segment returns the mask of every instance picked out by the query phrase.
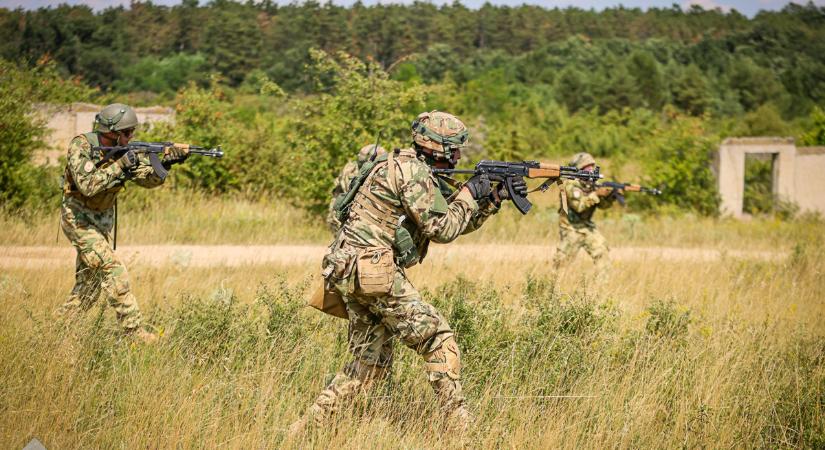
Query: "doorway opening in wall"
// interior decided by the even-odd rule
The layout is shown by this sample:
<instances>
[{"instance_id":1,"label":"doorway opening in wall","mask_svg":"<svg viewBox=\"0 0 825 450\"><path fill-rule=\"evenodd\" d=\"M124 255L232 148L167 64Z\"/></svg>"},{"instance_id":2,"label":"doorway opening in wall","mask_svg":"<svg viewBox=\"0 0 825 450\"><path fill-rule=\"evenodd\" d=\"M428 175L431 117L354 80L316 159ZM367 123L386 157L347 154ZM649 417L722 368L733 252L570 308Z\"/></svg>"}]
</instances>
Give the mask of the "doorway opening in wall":
<instances>
[{"instance_id":1,"label":"doorway opening in wall","mask_svg":"<svg viewBox=\"0 0 825 450\"><path fill-rule=\"evenodd\" d=\"M743 213L748 214L753 216L774 214L776 208L776 198L774 192L774 180L775 160L776 154L766 153L746 153L745 158L744 192L743 201Z\"/></svg>"},{"instance_id":2,"label":"doorway opening in wall","mask_svg":"<svg viewBox=\"0 0 825 450\"><path fill-rule=\"evenodd\" d=\"M752 216L774 216L783 220L792 218L799 212L799 207L794 203L778 197L775 183L778 178L777 169L778 171L777 159L779 155L775 153L746 153L745 160L744 193L743 198L743 213Z\"/></svg>"}]
</instances>

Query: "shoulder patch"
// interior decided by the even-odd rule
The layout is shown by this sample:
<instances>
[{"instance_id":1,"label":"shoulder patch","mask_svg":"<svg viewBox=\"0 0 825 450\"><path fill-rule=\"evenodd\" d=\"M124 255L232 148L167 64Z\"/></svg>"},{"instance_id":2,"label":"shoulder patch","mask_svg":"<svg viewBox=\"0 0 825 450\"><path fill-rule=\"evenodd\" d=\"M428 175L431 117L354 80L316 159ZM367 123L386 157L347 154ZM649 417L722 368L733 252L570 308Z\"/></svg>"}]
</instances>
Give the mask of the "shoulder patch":
<instances>
[{"instance_id":1,"label":"shoulder patch","mask_svg":"<svg viewBox=\"0 0 825 450\"><path fill-rule=\"evenodd\" d=\"M92 161L88 161L84 164L83 168L84 172L89 173L93 171L94 167L95 167L93 162Z\"/></svg>"},{"instance_id":2,"label":"shoulder patch","mask_svg":"<svg viewBox=\"0 0 825 450\"><path fill-rule=\"evenodd\" d=\"M577 199L581 197L581 191L579 189L575 189L573 192L573 196L576 200Z\"/></svg>"}]
</instances>

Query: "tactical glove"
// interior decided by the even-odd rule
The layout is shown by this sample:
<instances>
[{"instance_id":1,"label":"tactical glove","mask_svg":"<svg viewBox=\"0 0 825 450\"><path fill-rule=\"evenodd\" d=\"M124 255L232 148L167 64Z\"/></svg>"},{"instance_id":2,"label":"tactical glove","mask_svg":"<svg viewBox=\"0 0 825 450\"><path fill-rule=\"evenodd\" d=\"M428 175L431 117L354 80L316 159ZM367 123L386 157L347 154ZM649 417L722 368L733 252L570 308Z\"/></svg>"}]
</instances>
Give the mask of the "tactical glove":
<instances>
[{"instance_id":1,"label":"tactical glove","mask_svg":"<svg viewBox=\"0 0 825 450\"><path fill-rule=\"evenodd\" d=\"M470 178L464 185L469 191L472 197L477 201L489 197L492 192L492 187L489 178L486 174L479 174L481 175L476 175Z\"/></svg>"},{"instance_id":2,"label":"tactical glove","mask_svg":"<svg viewBox=\"0 0 825 450\"><path fill-rule=\"evenodd\" d=\"M614 189L609 187L601 187L596 190L596 194L600 197L607 197L611 195L613 193Z\"/></svg>"},{"instance_id":3,"label":"tactical glove","mask_svg":"<svg viewBox=\"0 0 825 450\"><path fill-rule=\"evenodd\" d=\"M514 179L512 183L513 191L520 197L524 197L527 195L528 191L527 185L524 179L520 177ZM504 200L510 199L510 194L505 183L500 183L498 187L497 194L499 199Z\"/></svg>"},{"instance_id":4,"label":"tactical glove","mask_svg":"<svg viewBox=\"0 0 825 450\"><path fill-rule=\"evenodd\" d=\"M164 154L162 162L169 165L180 163L184 162L189 156L189 144L180 144L176 143L171 146L165 147L163 151Z\"/></svg>"},{"instance_id":5,"label":"tactical glove","mask_svg":"<svg viewBox=\"0 0 825 450\"><path fill-rule=\"evenodd\" d=\"M135 167L138 163L138 158L136 153L132 150L128 150L123 156L119 158L116 162L121 168L124 172L128 172Z\"/></svg>"}]
</instances>

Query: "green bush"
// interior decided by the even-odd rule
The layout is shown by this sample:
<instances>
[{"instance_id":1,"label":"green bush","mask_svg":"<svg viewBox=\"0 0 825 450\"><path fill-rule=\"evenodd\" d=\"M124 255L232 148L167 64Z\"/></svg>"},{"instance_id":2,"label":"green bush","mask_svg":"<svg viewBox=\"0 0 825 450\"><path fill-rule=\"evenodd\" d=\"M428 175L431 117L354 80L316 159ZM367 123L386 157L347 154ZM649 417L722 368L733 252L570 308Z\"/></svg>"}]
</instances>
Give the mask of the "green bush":
<instances>
[{"instance_id":1,"label":"green bush","mask_svg":"<svg viewBox=\"0 0 825 450\"><path fill-rule=\"evenodd\" d=\"M686 210L694 211L704 215L717 215L720 199L716 185L716 179L712 171L713 155L719 142L718 137L708 135L704 130L705 122L701 119L688 118L671 112L672 118L666 122L653 134L644 151L640 155L646 175L644 179L646 184L663 190L663 194L657 197L640 195L631 197L631 204L647 208L669 205Z\"/></svg>"},{"instance_id":2,"label":"green bush","mask_svg":"<svg viewBox=\"0 0 825 450\"><path fill-rule=\"evenodd\" d=\"M380 145L386 148L409 146L409 127L413 118L424 109L424 91L422 87L391 80L381 68L373 64L366 64L349 55L341 54L334 57L318 50L311 52L313 63L308 69L314 78L319 94L305 99L296 99L292 105L293 113L286 120L284 141L279 147L281 154L277 173L279 190L287 194L290 199L303 207L319 212L327 207L332 184L340 169L347 161L352 160L360 147L373 142L380 132Z\"/></svg>"},{"instance_id":3,"label":"green bush","mask_svg":"<svg viewBox=\"0 0 825 450\"><path fill-rule=\"evenodd\" d=\"M657 300L650 305L646 310L649 316L645 326L645 329L650 335L675 339L683 339L686 337L691 320L690 310L680 309L673 300Z\"/></svg>"},{"instance_id":4,"label":"green bush","mask_svg":"<svg viewBox=\"0 0 825 450\"><path fill-rule=\"evenodd\" d=\"M205 57L200 54L186 54L182 53L162 58L150 56L142 58L134 64L124 67L113 86L117 91L122 92L149 91L160 94L172 94L184 87L191 82L202 84L208 80L208 68Z\"/></svg>"},{"instance_id":5,"label":"green bush","mask_svg":"<svg viewBox=\"0 0 825 450\"><path fill-rule=\"evenodd\" d=\"M33 151L46 147L44 141L45 123L31 113L36 102L63 103L88 99L93 92L75 80L65 80L59 77L53 65L45 62L33 68L23 68L0 58L0 130L0 208L7 210L36 209L48 205L54 206L59 198L59 187L57 171L51 168L35 166L32 162Z\"/></svg>"}]
</instances>

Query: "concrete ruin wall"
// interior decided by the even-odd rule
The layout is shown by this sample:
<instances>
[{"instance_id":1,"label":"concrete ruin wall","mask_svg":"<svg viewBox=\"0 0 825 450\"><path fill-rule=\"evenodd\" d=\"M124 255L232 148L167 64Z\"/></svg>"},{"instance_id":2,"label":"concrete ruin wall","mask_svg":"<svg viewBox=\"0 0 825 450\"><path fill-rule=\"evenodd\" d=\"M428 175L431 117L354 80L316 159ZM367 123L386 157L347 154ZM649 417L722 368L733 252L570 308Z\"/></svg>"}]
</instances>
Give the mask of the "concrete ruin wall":
<instances>
[{"instance_id":1,"label":"concrete ruin wall","mask_svg":"<svg viewBox=\"0 0 825 450\"><path fill-rule=\"evenodd\" d=\"M103 106L84 103L74 103L69 105L56 105L40 104L35 107L35 115L45 122L48 130L46 138L47 147L36 155L36 163L56 164L58 157L64 154L72 137L91 131L95 115L101 110ZM134 108L139 120L142 125L157 122L165 122L174 121L174 109L167 107L157 107L150 107Z\"/></svg>"},{"instance_id":2,"label":"concrete ruin wall","mask_svg":"<svg viewBox=\"0 0 825 450\"><path fill-rule=\"evenodd\" d=\"M745 160L747 154L773 154L773 192L779 199L797 204L801 211L817 211L825 215L825 147L797 147L793 138L767 137L755 137L753 138L728 138L722 142L717 156L715 170L717 175L718 187L721 198L721 213L739 218L743 216Z\"/></svg>"}]
</instances>

